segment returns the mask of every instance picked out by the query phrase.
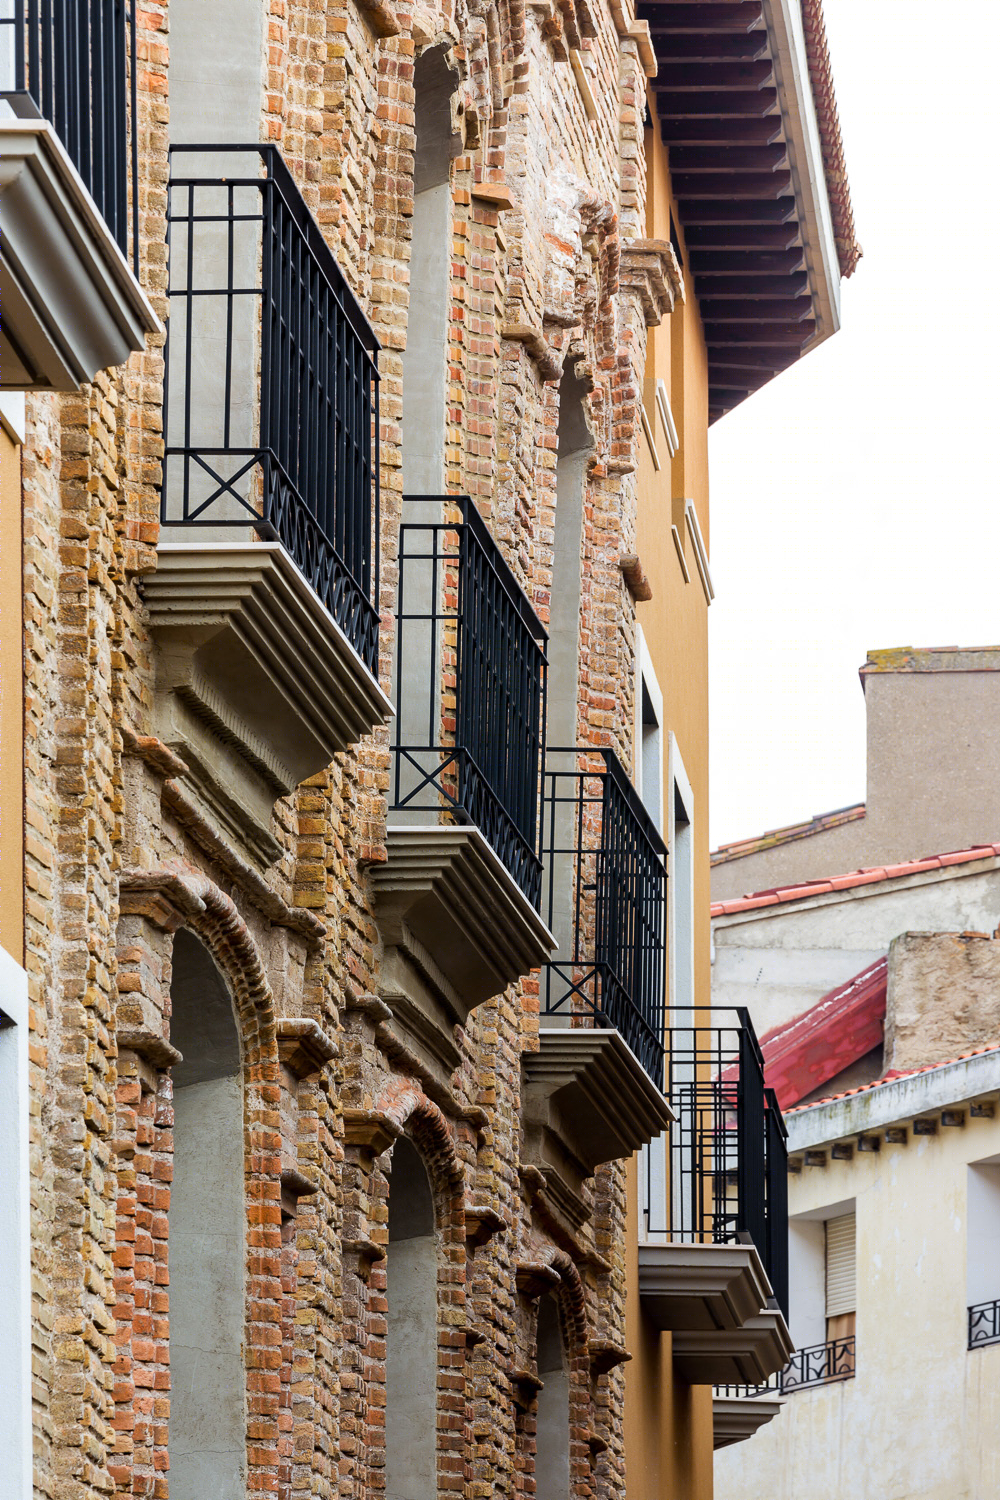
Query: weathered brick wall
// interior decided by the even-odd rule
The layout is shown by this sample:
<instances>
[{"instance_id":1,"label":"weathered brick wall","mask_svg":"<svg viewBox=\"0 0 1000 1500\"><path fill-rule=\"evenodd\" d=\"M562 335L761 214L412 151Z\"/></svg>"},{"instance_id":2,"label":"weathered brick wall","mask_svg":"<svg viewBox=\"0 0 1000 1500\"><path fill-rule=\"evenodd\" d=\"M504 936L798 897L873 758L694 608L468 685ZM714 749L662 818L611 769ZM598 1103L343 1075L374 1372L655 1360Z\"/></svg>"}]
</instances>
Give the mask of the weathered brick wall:
<instances>
[{"instance_id":1,"label":"weathered brick wall","mask_svg":"<svg viewBox=\"0 0 1000 1500\"><path fill-rule=\"evenodd\" d=\"M273 832L283 854L267 871L209 827L184 792L182 765L152 737L154 655L142 602L142 579L156 564L163 372L162 340L73 398L32 398L25 461L27 956L32 1008L37 1494L73 1500L124 1493L165 1499L169 1483L169 1210L172 1163L169 1003L172 933L188 925L208 947L233 992L244 1042L248 1274L247 1343L249 1490L255 1494L376 1497L384 1487L385 1253L392 1139L407 1133L428 1167L439 1229L439 1488L473 1496L534 1494L534 1328L540 1291L555 1288L571 1362L574 1493L623 1493L622 1402L624 1174L616 1165L594 1180L592 1225L573 1240L547 1214L544 1193L520 1164L520 1058L538 1023L530 985L478 1008L455 1040L462 1062L443 1091L387 1029L367 868L384 858L389 736L377 735L275 806ZM584 3L429 6L269 1L261 138L277 141L381 340L381 679L389 687L401 484L401 392L413 189L414 61L427 44L446 42L456 75L461 154L453 161L447 487L473 496L544 621L550 605L560 375L571 369L585 382L594 445L585 510L578 733L583 744L615 746L627 767L632 761L634 618L618 559L633 550L636 419L646 343L641 297L620 278L622 239L642 232L642 79L634 43ZM167 318L165 224L169 124L169 10L145 0L138 7L141 276L157 312ZM280 1060L279 1019L311 1017L340 1050L290 1085ZM280 1169L290 1158L317 1186L282 1233ZM590 120L568 56L572 47L590 81L596 117Z\"/></svg>"}]
</instances>

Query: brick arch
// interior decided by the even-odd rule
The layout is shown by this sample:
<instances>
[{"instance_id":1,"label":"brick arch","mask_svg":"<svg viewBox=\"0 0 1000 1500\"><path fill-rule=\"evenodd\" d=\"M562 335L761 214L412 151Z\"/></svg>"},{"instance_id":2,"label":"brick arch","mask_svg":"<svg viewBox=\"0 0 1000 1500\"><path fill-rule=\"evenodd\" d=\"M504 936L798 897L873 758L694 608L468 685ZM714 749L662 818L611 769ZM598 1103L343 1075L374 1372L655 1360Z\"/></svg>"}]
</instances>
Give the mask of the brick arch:
<instances>
[{"instance_id":1,"label":"brick arch","mask_svg":"<svg viewBox=\"0 0 1000 1500\"><path fill-rule=\"evenodd\" d=\"M222 975L231 996L241 1045L244 1095L244 1169L247 1261L244 1315L247 1392L247 1490L273 1490L279 1473L278 1397L261 1385L259 1372L272 1356L270 1337L282 1302L280 1149L276 1147L272 1105L265 1098L265 1084L278 1073L274 997L257 944L233 900L200 870L178 859L149 871L127 871L120 878L119 969L116 1023L120 1057L124 1054L117 1098L119 1143L134 1141L133 1154L120 1155L118 1207L119 1244L150 1236L154 1239L148 1288L140 1280L138 1255L133 1268L122 1266L116 1276L118 1427L121 1462L113 1470L119 1489L130 1494L140 1474L158 1475L168 1454L162 1424L149 1422L148 1449L136 1436L136 1412L147 1389L161 1391L170 1373L168 1338L151 1341L139 1331L161 1292L156 1267L166 1259L170 1214L163 1194L172 1177L172 1080L169 1069L177 1057L169 1042L169 998L173 941L178 930L186 929L202 943ZM138 1070L130 1073L129 1053L141 1059Z\"/></svg>"}]
</instances>

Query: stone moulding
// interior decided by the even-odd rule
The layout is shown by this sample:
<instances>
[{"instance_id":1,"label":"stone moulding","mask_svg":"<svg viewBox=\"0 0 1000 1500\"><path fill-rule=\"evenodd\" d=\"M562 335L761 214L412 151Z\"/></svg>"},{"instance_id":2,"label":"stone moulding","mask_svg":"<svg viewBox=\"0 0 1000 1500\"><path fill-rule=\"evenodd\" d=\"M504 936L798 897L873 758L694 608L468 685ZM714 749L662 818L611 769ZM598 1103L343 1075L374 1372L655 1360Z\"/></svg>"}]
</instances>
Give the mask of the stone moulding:
<instances>
[{"instance_id":1,"label":"stone moulding","mask_svg":"<svg viewBox=\"0 0 1000 1500\"><path fill-rule=\"evenodd\" d=\"M639 1290L646 1320L663 1331L736 1332L764 1309L771 1291L759 1254L752 1244L696 1244L672 1242L665 1244L643 1244L639 1246Z\"/></svg>"},{"instance_id":2,"label":"stone moulding","mask_svg":"<svg viewBox=\"0 0 1000 1500\"><path fill-rule=\"evenodd\" d=\"M795 1349L783 1316L778 1310L765 1310L750 1318L737 1330L683 1330L672 1334L673 1363L687 1383L701 1385L730 1384L761 1384L785 1366Z\"/></svg>"},{"instance_id":3,"label":"stone moulding","mask_svg":"<svg viewBox=\"0 0 1000 1500\"><path fill-rule=\"evenodd\" d=\"M100 371L122 364L132 352L143 350L146 335L163 329L59 138L46 121L10 120L0 123L0 198L3 221L0 266L4 326L0 346L3 388L75 391Z\"/></svg>"},{"instance_id":4,"label":"stone moulding","mask_svg":"<svg viewBox=\"0 0 1000 1500\"><path fill-rule=\"evenodd\" d=\"M729 1397L715 1396L713 1400L713 1448L717 1450L747 1440L777 1415L784 1403L781 1399L762 1396L752 1397Z\"/></svg>"},{"instance_id":5,"label":"stone moulding","mask_svg":"<svg viewBox=\"0 0 1000 1500\"><path fill-rule=\"evenodd\" d=\"M176 692L220 740L236 749L255 770L269 777L276 791L287 793L392 716L391 702L284 548L279 543L160 543L156 571L144 578L143 591L160 648L158 689Z\"/></svg>"},{"instance_id":6,"label":"stone moulding","mask_svg":"<svg viewBox=\"0 0 1000 1500\"><path fill-rule=\"evenodd\" d=\"M621 250L620 277L621 290L639 297L647 326L656 326L672 312L675 301L685 302L683 275L670 241L636 238L623 243Z\"/></svg>"},{"instance_id":7,"label":"stone moulding","mask_svg":"<svg viewBox=\"0 0 1000 1500\"><path fill-rule=\"evenodd\" d=\"M507 986L541 965L557 947L554 938L479 830L473 826L417 825L389 827L386 834L387 861L370 867L376 920L385 949L396 948L418 961L424 951L447 982L446 1002L452 1024L464 1025L472 1008L503 992Z\"/></svg>"}]
</instances>

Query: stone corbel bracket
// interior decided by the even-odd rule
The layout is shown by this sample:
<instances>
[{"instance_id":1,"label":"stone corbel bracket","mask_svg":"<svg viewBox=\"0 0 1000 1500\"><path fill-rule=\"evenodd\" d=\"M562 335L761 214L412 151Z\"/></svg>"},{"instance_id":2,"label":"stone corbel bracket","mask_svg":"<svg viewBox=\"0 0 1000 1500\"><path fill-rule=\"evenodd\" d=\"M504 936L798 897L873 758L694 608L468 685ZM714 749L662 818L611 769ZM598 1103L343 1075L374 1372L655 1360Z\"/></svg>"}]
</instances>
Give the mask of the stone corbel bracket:
<instances>
[{"instance_id":1,"label":"stone corbel bracket","mask_svg":"<svg viewBox=\"0 0 1000 1500\"><path fill-rule=\"evenodd\" d=\"M630 293L640 300L647 327L656 326L672 312L676 301L685 302L685 292L683 275L672 246L668 240L641 239L637 238L626 242L621 246L620 285L622 292Z\"/></svg>"},{"instance_id":2,"label":"stone corbel bracket","mask_svg":"<svg viewBox=\"0 0 1000 1500\"><path fill-rule=\"evenodd\" d=\"M280 1061L298 1080L319 1075L325 1066L339 1055L339 1046L313 1018L279 1018L276 1022L278 1052Z\"/></svg>"}]
</instances>

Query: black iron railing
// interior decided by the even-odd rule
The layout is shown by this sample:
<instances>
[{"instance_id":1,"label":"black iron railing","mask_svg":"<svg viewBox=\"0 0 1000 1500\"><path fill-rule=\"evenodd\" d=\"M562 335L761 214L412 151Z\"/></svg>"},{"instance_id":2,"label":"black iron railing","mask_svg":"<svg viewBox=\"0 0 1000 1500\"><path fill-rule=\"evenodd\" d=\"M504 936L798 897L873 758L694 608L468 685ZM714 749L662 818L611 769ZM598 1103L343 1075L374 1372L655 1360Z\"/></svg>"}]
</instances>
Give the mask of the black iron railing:
<instances>
[{"instance_id":1,"label":"black iron railing","mask_svg":"<svg viewBox=\"0 0 1000 1500\"><path fill-rule=\"evenodd\" d=\"M132 115L135 119L135 55L134 0L4 0L0 13L0 64L3 99L17 116L45 118L53 126L124 255L129 255L128 183L131 174L133 207L132 262L137 270L138 239L135 142L129 140L128 107L130 78Z\"/></svg>"},{"instance_id":2,"label":"black iron railing","mask_svg":"<svg viewBox=\"0 0 1000 1500\"><path fill-rule=\"evenodd\" d=\"M659 1087L663 1086L665 995L664 953L666 898L666 849L656 828L612 750L550 749L546 755L543 797L542 851L545 870L545 917L559 944L559 956L541 969L540 1013L617 1029Z\"/></svg>"},{"instance_id":3,"label":"black iron railing","mask_svg":"<svg viewBox=\"0 0 1000 1500\"><path fill-rule=\"evenodd\" d=\"M281 542L371 671L376 670L379 617L372 600L377 595L378 523L378 343L278 150L270 145L172 147L169 208L170 312L165 399L166 443L161 515L163 525L208 528L252 526L261 537Z\"/></svg>"},{"instance_id":4,"label":"black iron railing","mask_svg":"<svg viewBox=\"0 0 1000 1500\"><path fill-rule=\"evenodd\" d=\"M670 1193L667 1225L650 1223L650 1208L646 1209L648 1230L683 1242L734 1243L750 1240L757 1248L779 1306L788 1314L788 1275L787 1150L784 1124L774 1091L765 1088L763 1059L749 1014L744 1008L691 1007L671 1021L668 1034L668 1096L678 1116L670 1138ZM647 1190L647 1204L655 1201L651 1181ZM728 1025L718 1024L723 1016L732 1017Z\"/></svg>"},{"instance_id":5,"label":"black iron railing","mask_svg":"<svg viewBox=\"0 0 1000 1500\"><path fill-rule=\"evenodd\" d=\"M538 854L538 799L544 740L547 635L470 498L407 496L400 530L395 687L396 715L390 805L397 817L431 813L478 827L536 909L541 895L541 866Z\"/></svg>"},{"instance_id":6,"label":"black iron railing","mask_svg":"<svg viewBox=\"0 0 1000 1500\"><path fill-rule=\"evenodd\" d=\"M782 1393L788 1393L795 1390L842 1381L854 1377L856 1360L855 1337L851 1336L832 1340L825 1343L796 1350L788 1363L780 1373L780 1386Z\"/></svg>"},{"instance_id":7,"label":"black iron railing","mask_svg":"<svg viewBox=\"0 0 1000 1500\"><path fill-rule=\"evenodd\" d=\"M968 1349L972 1349L1000 1342L1000 1300L972 1305L968 1309Z\"/></svg>"},{"instance_id":8,"label":"black iron railing","mask_svg":"<svg viewBox=\"0 0 1000 1500\"><path fill-rule=\"evenodd\" d=\"M786 1366L764 1383L749 1385L740 1384L718 1385L713 1389L717 1396L750 1398L769 1395L788 1394L797 1390L837 1383L854 1377L856 1358L854 1335L795 1351Z\"/></svg>"}]
</instances>

